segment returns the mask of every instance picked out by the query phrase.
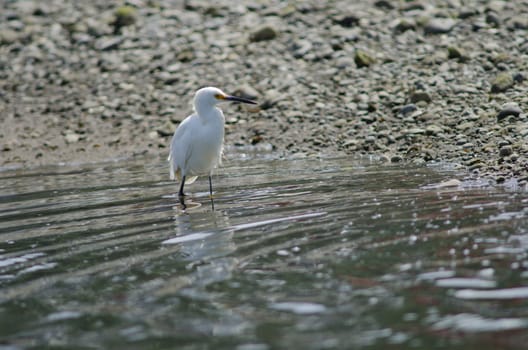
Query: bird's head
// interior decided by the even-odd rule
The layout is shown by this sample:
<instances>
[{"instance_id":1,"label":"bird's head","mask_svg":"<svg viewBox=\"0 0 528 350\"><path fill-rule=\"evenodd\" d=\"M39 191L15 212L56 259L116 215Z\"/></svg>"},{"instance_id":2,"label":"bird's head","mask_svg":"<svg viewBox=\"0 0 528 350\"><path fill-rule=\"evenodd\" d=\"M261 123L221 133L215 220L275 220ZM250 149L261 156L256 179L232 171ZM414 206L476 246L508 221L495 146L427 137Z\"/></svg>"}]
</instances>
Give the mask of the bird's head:
<instances>
[{"instance_id":1,"label":"bird's head","mask_svg":"<svg viewBox=\"0 0 528 350\"><path fill-rule=\"evenodd\" d=\"M221 90L215 87L206 87L198 90L195 95L194 100L194 105L196 109L200 109L202 107L212 107L217 104L223 102L228 102L228 101L245 103L250 104L258 104L251 100L239 97L229 95L225 93Z\"/></svg>"}]
</instances>

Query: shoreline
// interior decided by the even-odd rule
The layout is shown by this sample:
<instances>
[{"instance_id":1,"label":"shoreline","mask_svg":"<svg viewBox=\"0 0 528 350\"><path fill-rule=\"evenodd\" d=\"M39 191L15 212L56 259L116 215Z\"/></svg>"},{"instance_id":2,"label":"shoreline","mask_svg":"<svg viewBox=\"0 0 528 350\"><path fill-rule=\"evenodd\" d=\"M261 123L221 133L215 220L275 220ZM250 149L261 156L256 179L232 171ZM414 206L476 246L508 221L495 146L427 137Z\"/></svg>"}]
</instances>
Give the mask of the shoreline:
<instances>
[{"instance_id":1,"label":"shoreline","mask_svg":"<svg viewBox=\"0 0 528 350\"><path fill-rule=\"evenodd\" d=\"M226 92L258 100L260 111L234 105L225 105L227 147L266 147L277 153L300 156L320 153L379 156L390 162L426 163L433 161L462 164L469 176L490 179L500 184L514 177L521 185L528 184L528 98L526 77L528 66L528 4L470 1L459 7L432 0L408 2L375 1L333 1L322 4L316 1L260 4L245 1L234 7L226 0L213 7L200 0L175 5L172 1L134 1L132 6L98 0L91 2L65 2L54 0L44 3L37 1L3 3L0 27L0 88L2 127L0 134L0 167L25 166L78 162L95 162L111 158L151 157L167 155L170 139L179 122L191 112L190 104L194 91L205 85L218 86Z\"/></svg>"}]
</instances>

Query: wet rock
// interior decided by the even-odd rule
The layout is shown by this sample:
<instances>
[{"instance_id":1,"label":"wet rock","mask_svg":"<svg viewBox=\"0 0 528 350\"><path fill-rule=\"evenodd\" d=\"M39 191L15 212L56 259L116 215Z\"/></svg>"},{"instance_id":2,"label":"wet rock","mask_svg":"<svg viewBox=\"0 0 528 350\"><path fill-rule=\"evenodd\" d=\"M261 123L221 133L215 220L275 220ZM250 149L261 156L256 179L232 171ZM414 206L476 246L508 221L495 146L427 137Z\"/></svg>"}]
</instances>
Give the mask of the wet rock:
<instances>
[{"instance_id":1,"label":"wet rock","mask_svg":"<svg viewBox=\"0 0 528 350\"><path fill-rule=\"evenodd\" d=\"M269 25L268 25L261 27L250 34L250 41L253 42L257 42L270 40L275 39L278 35L278 34L277 30L273 27Z\"/></svg>"},{"instance_id":2,"label":"wet rock","mask_svg":"<svg viewBox=\"0 0 528 350\"><path fill-rule=\"evenodd\" d=\"M506 91L514 85L514 81L511 73L507 72L503 72L503 73L498 74L494 79L491 86L491 92L494 93L498 93Z\"/></svg>"},{"instance_id":3,"label":"wet rock","mask_svg":"<svg viewBox=\"0 0 528 350\"><path fill-rule=\"evenodd\" d=\"M375 59L363 50L357 50L355 53L354 60L358 68L360 68L367 67L375 63Z\"/></svg>"},{"instance_id":4,"label":"wet rock","mask_svg":"<svg viewBox=\"0 0 528 350\"><path fill-rule=\"evenodd\" d=\"M522 113L522 111L518 104L511 102L513 103L508 103L504 104L496 117L497 121L501 121L510 116L517 117Z\"/></svg>"},{"instance_id":5,"label":"wet rock","mask_svg":"<svg viewBox=\"0 0 528 350\"><path fill-rule=\"evenodd\" d=\"M427 23L424 28L424 33L432 35L437 34L442 34L449 33L454 28L457 23L455 20L448 18L431 18Z\"/></svg>"}]
</instances>

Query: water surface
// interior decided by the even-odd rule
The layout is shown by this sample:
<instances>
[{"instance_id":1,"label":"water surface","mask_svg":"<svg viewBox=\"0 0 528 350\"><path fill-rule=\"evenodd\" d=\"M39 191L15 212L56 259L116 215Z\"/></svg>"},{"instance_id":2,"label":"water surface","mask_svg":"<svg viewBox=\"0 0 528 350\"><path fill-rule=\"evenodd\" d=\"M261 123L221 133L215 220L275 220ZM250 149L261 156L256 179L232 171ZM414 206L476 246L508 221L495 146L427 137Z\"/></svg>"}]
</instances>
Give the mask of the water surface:
<instances>
[{"instance_id":1,"label":"water surface","mask_svg":"<svg viewBox=\"0 0 528 350\"><path fill-rule=\"evenodd\" d=\"M214 178L216 211L211 210L206 177L187 187L187 210L183 211L177 200L177 184L169 182L166 163L157 159L5 171L0 172L0 349L55 349L59 348L112 349L347 349L358 347L373 349L497 349L521 349L528 340L528 194L489 186L482 182L466 182L451 188L436 185L464 175L443 167L420 167L405 165L386 165L373 161L344 158L289 160L241 157L229 160Z\"/></svg>"}]
</instances>

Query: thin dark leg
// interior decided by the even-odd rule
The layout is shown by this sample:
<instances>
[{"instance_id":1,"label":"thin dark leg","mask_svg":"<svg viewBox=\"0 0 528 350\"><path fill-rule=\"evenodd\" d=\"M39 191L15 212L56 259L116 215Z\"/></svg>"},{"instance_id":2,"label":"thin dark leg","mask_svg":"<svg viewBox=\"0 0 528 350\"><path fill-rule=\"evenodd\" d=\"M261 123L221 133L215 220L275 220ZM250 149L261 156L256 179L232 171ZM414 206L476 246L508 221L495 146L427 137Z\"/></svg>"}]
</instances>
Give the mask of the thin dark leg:
<instances>
[{"instance_id":1,"label":"thin dark leg","mask_svg":"<svg viewBox=\"0 0 528 350\"><path fill-rule=\"evenodd\" d=\"M182 205L183 210L187 209L186 208L186 207L184 199L185 195L183 192L185 181L185 176L183 176L181 180L181 183L178 195L179 197L180 204Z\"/></svg>"},{"instance_id":2,"label":"thin dark leg","mask_svg":"<svg viewBox=\"0 0 528 350\"><path fill-rule=\"evenodd\" d=\"M183 191L186 177L184 175L181 180L181 183L178 195L181 197L185 196L184 192Z\"/></svg>"},{"instance_id":3,"label":"thin dark leg","mask_svg":"<svg viewBox=\"0 0 528 350\"><path fill-rule=\"evenodd\" d=\"M212 209L214 212L214 204L213 195L212 182L212 178L210 174L209 176L209 182L210 196Z\"/></svg>"}]
</instances>

